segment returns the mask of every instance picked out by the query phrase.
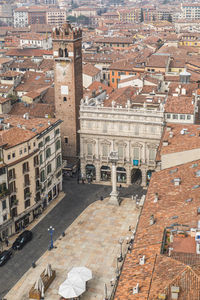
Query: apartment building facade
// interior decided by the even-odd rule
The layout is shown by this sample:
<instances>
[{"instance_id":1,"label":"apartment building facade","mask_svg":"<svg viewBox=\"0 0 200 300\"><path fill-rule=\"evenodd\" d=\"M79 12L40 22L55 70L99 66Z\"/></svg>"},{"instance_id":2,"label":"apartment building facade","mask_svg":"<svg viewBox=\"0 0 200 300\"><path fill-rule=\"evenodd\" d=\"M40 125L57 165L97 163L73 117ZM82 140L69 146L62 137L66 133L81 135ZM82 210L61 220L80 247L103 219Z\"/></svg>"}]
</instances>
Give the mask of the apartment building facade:
<instances>
[{"instance_id":1,"label":"apartment building facade","mask_svg":"<svg viewBox=\"0 0 200 300\"><path fill-rule=\"evenodd\" d=\"M132 9L127 9L119 10L118 13L119 17L119 21L125 23L136 23L140 22L141 18L141 15L142 13L140 8L130 8Z\"/></svg>"},{"instance_id":2,"label":"apartment building facade","mask_svg":"<svg viewBox=\"0 0 200 300\"><path fill-rule=\"evenodd\" d=\"M45 119L30 119L26 113L25 118L9 116L2 120L3 129L0 133L4 141L1 148L2 160L3 165L0 169L0 178L1 182L0 189L1 194L0 199L0 237L3 239L23 229L40 214L43 210L59 193L62 189L62 158L61 151L60 128L61 121L54 119L49 120Z\"/></svg>"},{"instance_id":3,"label":"apartment building facade","mask_svg":"<svg viewBox=\"0 0 200 300\"><path fill-rule=\"evenodd\" d=\"M67 18L66 12L65 10L55 9L52 8L52 9L47 10L47 16L46 14L47 20L47 24L52 25L59 26L66 22L66 18Z\"/></svg>"},{"instance_id":4,"label":"apartment building facade","mask_svg":"<svg viewBox=\"0 0 200 300\"><path fill-rule=\"evenodd\" d=\"M181 3L181 7L182 17L183 19L198 20L200 19L200 5L197 1L196 3Z\"/></svg>"},{"instance_id":5,"label":"apartment building facade","mask_svg":"<svg viewBox=\"0 0 200 300\"><path fill-rule=\"evenodd\" d=\"M16 8L14 11L14 27L27 27L29 23L28 16L28 8L24 7L19 7L21 8Z\"/></svg>"},{"instance_id":6,"label":"apartment building facade","mask_svg":"<svg viewBox=\"0 0 200 300\"><path fill-rule=\"evenodd\" d=\"M30 7L20 7L15 9L14 12L14 27L27 27L28 25L35 24L47 24L51 25L58 26L62 24L66 21L66 11L55 7L42 6L38 7L37 6L34 6Z\"/></svg>"}]
</instances>

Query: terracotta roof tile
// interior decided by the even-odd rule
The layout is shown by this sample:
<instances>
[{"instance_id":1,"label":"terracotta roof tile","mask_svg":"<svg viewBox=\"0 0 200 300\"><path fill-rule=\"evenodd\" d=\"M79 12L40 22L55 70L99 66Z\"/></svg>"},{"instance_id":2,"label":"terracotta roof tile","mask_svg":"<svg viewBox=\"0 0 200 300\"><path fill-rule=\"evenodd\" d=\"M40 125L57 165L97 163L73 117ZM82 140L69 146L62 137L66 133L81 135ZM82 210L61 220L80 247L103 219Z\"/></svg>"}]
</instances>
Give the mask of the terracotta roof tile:
<instances>
[{"instance_id":1,"label":"terracotta roof tile","mask_svg":"<svg viewBox=\"0 0 200 300\"><path fill-rule=\"evenodd\" d=\"M165 104L165 112L167 113L184 114L194 114L194 109L195 107L194 102L191 97L183 96L168 96L168 97Z\"/></svg>"}]
</instances>

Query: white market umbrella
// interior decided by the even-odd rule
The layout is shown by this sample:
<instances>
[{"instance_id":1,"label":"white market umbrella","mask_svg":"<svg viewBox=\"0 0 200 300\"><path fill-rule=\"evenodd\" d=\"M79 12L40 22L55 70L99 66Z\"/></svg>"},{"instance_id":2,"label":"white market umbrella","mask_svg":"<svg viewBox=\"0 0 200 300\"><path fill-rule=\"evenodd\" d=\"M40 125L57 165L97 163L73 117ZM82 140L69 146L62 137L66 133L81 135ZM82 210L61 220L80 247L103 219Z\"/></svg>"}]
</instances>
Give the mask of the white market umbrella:
<instances>
[{"instance_id":1,"label":"white market umbrella","mask_svg":"<svg viewBox=\"0 0 200 300\"><path fill-rule=\"evenodd\" d=\"M77 297L81 295L86 290L85 283L81 285L72 280L68 279L66 279L60 286L58 291L59 295L63 297L68 299L71 298Z\"/></svg>"},{"instance_id":2,"label":"white market umbrella","mask_svg":"<svg viewBox=\"0 0 200 300\"><path fill-rule=\"evenodd\" d=\"M85 281L87 281L91 279L92 279L92 271L89 269L85 267L73 267L68 274L68 277L69 279L72 274L78 274L81 279Z\"/></svg>"},{"instance_id":3,"label":"white market umbrella","mask_svg":"<svg viewBox=\"0 0 200 300\"><path fill-rule=\"evenodd\" d=\"M81 286L85 286L86 283L85 280L82 279L79 274L74 272L75 273L69 273L67 279L69 279L69 280L77 283L77 285Z\"/></svg>"}]
</instances>

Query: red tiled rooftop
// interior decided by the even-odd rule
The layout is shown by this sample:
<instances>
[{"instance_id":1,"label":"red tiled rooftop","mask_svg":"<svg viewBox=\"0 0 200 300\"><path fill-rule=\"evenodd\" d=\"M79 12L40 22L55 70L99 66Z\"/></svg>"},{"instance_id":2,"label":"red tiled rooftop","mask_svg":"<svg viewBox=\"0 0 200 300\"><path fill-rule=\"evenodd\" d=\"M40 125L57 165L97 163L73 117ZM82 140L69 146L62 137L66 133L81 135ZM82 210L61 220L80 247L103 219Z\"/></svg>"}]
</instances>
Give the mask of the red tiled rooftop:
<instances>
[{"instance_id":1,"label":"red tiled rooftop","mask_svg":"<svg viewBox=\"0 0 200 300\"><path fill-rule=\"evenodd\" d=\"M173 251L177 252L190 253L196 253L196 246L195 237L188 236L186 237L176 237L175 235L172 246L173 247Z\"/></svg>"},{"instance_id":2,"label":"red tiled rooftop","mask_svg":"<svg viewBox=\"0 0 200 300\"><path fill-rule=\"evenodd\" d=\"M188 225L188 228L195 228L199 219L197 212L199 205L199 195L200 177L196 177L196 173L200 168L200 160L194 162L163 170L153 173L144 204L139 220L133 246L132 252L127 255L120 278L115 297L116 300L134 299L141 300L157 300L160 293L165 293L170 298L171 286L181 286L180 299L184 299L182 295L186 295L188 300L197 300L196 295L200 294L200 269L198 264L196 267L190 267L184 263L167 256L164 254L160 254L164 229L173 225L175 217L177 223ZM133 296L132 289L139 282L139 293ZM173 178L180 178L182 183L178 186L174 186ZM144 265L139 265L139 258L145 255L146 261ZM153 215L155 220L154 224L150 226L150 216ZM158 195L158 201L154 202L156 192ZM185 288L188 281L192 288ZM192 199L192 201L185 201L188 199Z\"/></svg>"}]
</instances>

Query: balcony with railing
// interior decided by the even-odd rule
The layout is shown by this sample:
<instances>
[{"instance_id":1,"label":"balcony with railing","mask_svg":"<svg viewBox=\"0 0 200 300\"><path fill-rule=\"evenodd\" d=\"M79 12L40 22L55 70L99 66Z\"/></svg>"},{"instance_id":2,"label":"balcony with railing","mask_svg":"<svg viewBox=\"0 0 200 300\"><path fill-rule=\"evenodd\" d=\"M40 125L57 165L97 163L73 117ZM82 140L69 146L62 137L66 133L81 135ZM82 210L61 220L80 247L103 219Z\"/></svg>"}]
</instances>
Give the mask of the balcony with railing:
<instances>
[{"instance_id":1,"label":"balcony with railing","mask_svg":"<svg viewBox=\"0 0 200 300\"><path fill-rule=\"evenodd\" d=\"M9 189L10 194L11 196L16 194L17 192L17 188L15 187L13 187Z\"/></svg>"},{"instance_id":2,"label":"balcony with railing","mask_svg":"<svg viewBox=\"0 0 200 300\"><path fill-rule=\"evenodd\" d=\"M108 163L109 159L108 154L107 156L103 155L100 157L100 159L103 163L104 162Z\"/></svg>"},{"instance_id":3,"label":"balcony with railing","mask_svg":"<svg viewBox=\"0 0 200 300\"><path fill-rule=\"evenodd\" d=\"M39 191L42 187L42 185L40 184L36 184L36 191Z\"/></svg>"},{"instance_id":4,"label":"balcony with railing","mask_svg":"<svg viewBox=\"0 0 200 300\"><path fill-rule=\"evenodd\" d=\"M35 158L34 159L34 167L38 167L39 165L39 158L37 157Z\"/></svg>"},{"instance_id":5,"label":"balcony with railing","mask_svg":"<svg viewBox=\"0 0 200 300\"><path fill-rule=\"evenodd\" d=\"M10 182L16 179L16 176L14 172L13 174L9 174L8 177L9 182Z\"/></svg>"},{"instance_id":6,"label":"balcony with railing","mask_svg":"<svg viewBox=\"0 0 200 300\"><path fill-rule=\"evenodd\" d=\"M31 192L28 192L24 193L24 200L29 199L31 196Z\"/></svg>"},{"instance_id":7,"label":"balcony with railing","mask_svg":"<svg viewBox=\"0 0 200 300\"><path fill-rule=\"evenodd\" d=\"M95 159L95 155L91 154L93 155L86 155L86 160L89 161L93 161Z\"/></svg>"},{"instance_id":8,"label":"balcony with railing","mask_svg":"<svg viewBox=\"0 0 200 300\"><path fill-rule=\"evenodd\" d=\"M3 189L5 190L0 191L0 199L1 199L9 195L9 190L7 189Z\"/></svg>"},{"instance_id":9,"label":"balcony with railing","mask_svg":"<svg viewBox=\"0 0 200 300\"><path fill-rule=\"evenodd\" d=\"M10 202L10 207L11 209L17 206L19 202L19 200L17 199L12 200L12 198Z\"/></svg>"},{"instance_id":10,"label":"balcony with railing","mask_svg":"<svg viewBox=\"0 0 200 300\"><path fill-rule=\"evenodd\" d=\"M23 174L28 173L30 171L29 167L25 167L27 168L23 168Z\"/></svg>"}]
</instances>

